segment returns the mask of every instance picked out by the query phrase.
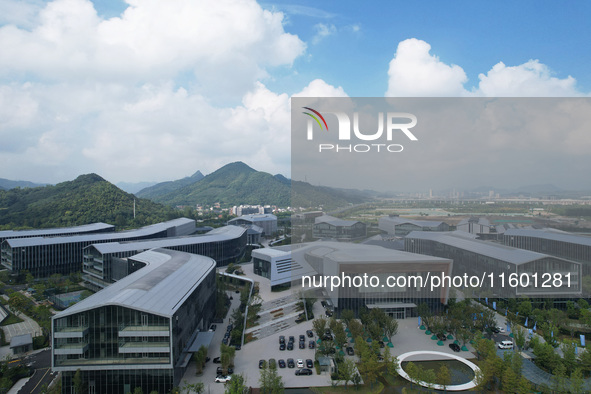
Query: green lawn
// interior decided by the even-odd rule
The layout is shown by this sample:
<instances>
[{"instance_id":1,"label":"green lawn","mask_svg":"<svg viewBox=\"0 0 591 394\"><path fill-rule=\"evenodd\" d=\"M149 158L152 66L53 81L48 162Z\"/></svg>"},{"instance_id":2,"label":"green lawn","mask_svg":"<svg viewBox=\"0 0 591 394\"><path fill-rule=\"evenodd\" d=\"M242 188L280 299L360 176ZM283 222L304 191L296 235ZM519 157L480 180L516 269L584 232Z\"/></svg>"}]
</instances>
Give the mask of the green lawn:
<instances>
[{"instance_id":1,"label":"green lawn","mask_svg":"<svg viewBox=\"0 0 591 394\"><path fill-rule=\"evenodd\" d=\"M0 322L0 326L5 326L9 325L23 322L24 320L18 317L13 314L10 314L1 324Z\"/></svg>"}]
</instances>

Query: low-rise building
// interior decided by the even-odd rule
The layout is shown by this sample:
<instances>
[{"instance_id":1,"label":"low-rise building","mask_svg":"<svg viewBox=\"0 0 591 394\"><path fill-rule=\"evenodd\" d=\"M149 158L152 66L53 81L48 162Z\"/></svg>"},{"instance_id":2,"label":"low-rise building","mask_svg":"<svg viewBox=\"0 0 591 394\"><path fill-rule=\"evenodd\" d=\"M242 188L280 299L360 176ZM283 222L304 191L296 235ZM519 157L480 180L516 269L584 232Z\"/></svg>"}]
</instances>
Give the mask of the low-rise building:
<instances>
[{"instance_id":1,"label":"low-rise building","mask_svg":"<svg viewBox=\"0 0 591 394\"><path fill-rule=\"evenodd\" d=\"M167 393L175 386L179 386L192 354L190 350L200 331L207 331L215 311L215 261L207 257L166 249L154 249L130 257L145 267L52 317L52 370L61 372L63 392L73 392L74 376L78 369L88 393L102 393L125 394L141 388L144 393L152 392Z\"/></svg>"},{"instance_id":2,"label":"low-rise building","mask_svg":"<svg viewBox=\"0 0 591 394\"><path fill-rule=\"evenodd\" d=\"M333 239L341 241L352 241L364 238L366 235L366 225L360 221L344 220L327 215L323 215L315 218L313 229L313 237L319 239Z\"/></svg>"}]
</instances>

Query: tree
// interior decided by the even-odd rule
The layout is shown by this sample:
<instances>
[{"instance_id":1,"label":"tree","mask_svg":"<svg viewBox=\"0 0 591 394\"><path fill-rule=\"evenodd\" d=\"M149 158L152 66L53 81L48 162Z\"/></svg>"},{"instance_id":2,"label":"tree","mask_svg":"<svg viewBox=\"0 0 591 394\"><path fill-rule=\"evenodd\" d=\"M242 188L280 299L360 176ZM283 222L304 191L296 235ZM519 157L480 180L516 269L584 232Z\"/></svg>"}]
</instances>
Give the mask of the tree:
<instances>
[{"instance_id":1,"label":"tree","mask_svg":"<svg viewBox=\"0 0 591 394\"><path fill-rule=\"evenodd\" d=\"M341 348L347 341L347 335L345 330L342 324L338 323L340 324L336 325L334 330L333 331L335 337L335 341Z\"/></svg>"},{"instance_id":2,"label":"tree","mask_svg":"<svg viewBox=\"0 0 591 394\"><path fill-rule=\"evenodd\" d=\"M563 358L562 363L564 364L566 371L566 375L570 375L574 372L577 365L577 357L575 349L575 344L570 343L568 344L563 344L562 346L563 354Z\"/></svg>"},{"instance_id":3,"label":"tree","mask_svg":"<svg viewBox=\"0 0 591 394\"><path fill-rule=\"evenodd\" d=\"M349 309L346 309L341 312L341 318L346 324L348 326L350 321L354 319L355 317L355 315L353 311Z\"/></svg>"},{"instance_id":4,"label":"tree","mask_svg":"<svg viewBox=\"0 0 591 394\"><path fill-rule=\"evenodd\" d=\"M392 317L389 317L386 321L384 326L384 330L385 334L388 338L390 338L396 334L398 330L398 321Z\"/></svg>"},{"instance_id":5,"label":"tree","mask_svg":"<svg viewBox=\"0 0 591 394\"><path fill-rule=\"evenodd\" d=\"M259 382L260 388L261 393L266 394L276 394L283 393L284 389L284 384L282 380L281 376L279 376L276 368L271 369L264 367L266 368L261 369Z\"/></svg>"},{"instance_id":6,"label":"tree","mask_svg":"<svg viewBox=\"0 0 591 394\"><path fill-rule=\"evenodd\" d=\"M204 389L204 385L202 382L198 382L193 384L189 384L189 383L185 381L185 385L183 386L182 390L186 390L187 394L192 393L201 394L205 391Z\"/></svg>"},{"instance_id":7,"label":"tree","mask_svg":"<svg viewBox=\"0 0 591 394\"><path fill-rule=\"evenodd\" d=\"M363 327L361 323L357 320L351 320L348 326L351 334L353 338L361 337L363 334Z\"/></svg>"},{"instance_id":8,"label":"tree","mask_svg":"<svg viewBox=\"0 0 591 394\"><path fill-rule=\"evenodd\" d=\"M232 365L234 360L235 354L235 347L226 345L222 343L220 346L221 357L221 365L224 371L227 371L228 367Z\"/></svg>"},{"instance_id":9,"label":"tree","mask_svg":"<svg viewBox=\"0 0 591 394\"><path fill-rule=\"evenodd\" d=\"M339 365L338 371L338 375L339 379L344 381L346 390L349 381L353 381L353 377L357 372L355 363L351 359L347 359Z\"/></svg>"},{"instance_id":10,"label":"tree","mask_svg":"<svg viewBox=\"0 0 591 394\"><path fill-rule=\"evenodd\" d=\"M72 381L74 388L75 394L83 394L86 392L85 388L85 382L83 381L82 374L80 369L77 369Z\"/></svg>"},{"instance_id":11,"label":"tree","mask_svg":"<svg viewBox=\"0 0 591 394\"><path fill-rule=\"evenodd\" d=\"M316 334L319 338L323 338L326 329L327 323L326 319L325 319L321 317L316 319L313 322L313 329Z\"/></svg>"},{"instance_id":12,"label":"tree","mask_svg":"<svg viewBox=\"0 0 591 394\"><path fill-rule=\"evenodd\" d=\"M518 325L513 331L515 339L515 343L517 346L519 350L523 349L525 345L526 339L526 333L524 329L519 326Z\"/></svg>"},{"instance_id":13,"label":"tree","mask_svg":"<svg viewBox=\"0 0 591 394\"><path fill-rule=\"evenodd\" d=\"M193 354L193 359L195 360L196 364L196 374L199 375L203 372L203 369L205 365L207 354L207 349L206 347L202 345L199 349L198 351Z\"/></svg>"},{"instance_id":14,"label":"tree","mask_svg":"<svg viewBox=\"0 0 591 394\"><path fill-rule=\"evenodd\" d=\"M25 312L28 304L28 301L24 295L19 292L15 292L10 295L8 302L8 308L13 314L17 316Z\"/></svg>"},{"instance_id":15,"label":"tree","mask_svg":"<svg viewBox=\"0 0 591 394\"><path fill-rule=\"evenodd\" d=\"M583 393L584 391L584 382L582 370L578 368L571 374L570 385L570 392L574 394Z\"/></svg>"},{"instance_id":16,"label":"tree","mask_svg":"<svg viewBox=\"0 0 591 394\"><path fill-rule=\"evenodd\" d=\"M533 309L531 301L528 299L521 301L518 308L519 314L520 315L524 318L531 316Z\"/></svg>"},{"instance_id":17,"label":"tree","mask_svg":"<svg viewBox=\"0 0 591 394\"><path fill-rule=\"evenodd\" d=\"M561 393L566 392L567 385L566 376L566 369L563 364L559 363L554 369L552 378L553 382L553 389Z\"/></svg>"},{"instance_id":18,"label":"tree","mask_svg":"<svg viewBox=\"0 0 591 394\"><path fill-rule=\"evenodd\" d=\"M451 374L449 370L445 364L443 364L440 368L437 374L437 383L438 383L442 386L443 386L444 391L447 391L447 386L451 385Z\"/></svg>"},{"instance_id":19,"label":"tree","mask_svg":"<svg viewBox=\"0 0 591 394\"><path fill-rule=\"evenodd\" d=\"M245 380L243 374L234 374L231 379L226 385L225 394L246 394L249 392L249 388L245 384Z\"/></svg>"}]
</instances>

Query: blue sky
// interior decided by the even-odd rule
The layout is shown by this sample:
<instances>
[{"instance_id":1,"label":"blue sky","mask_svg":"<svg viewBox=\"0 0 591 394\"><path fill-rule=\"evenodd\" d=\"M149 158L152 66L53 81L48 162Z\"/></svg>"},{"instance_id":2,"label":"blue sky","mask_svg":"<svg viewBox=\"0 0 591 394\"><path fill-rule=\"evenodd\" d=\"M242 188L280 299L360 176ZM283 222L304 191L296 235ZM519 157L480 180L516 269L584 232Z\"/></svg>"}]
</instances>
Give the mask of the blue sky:
<instances>
[{"instance_id":1,"label":"blue sky","mask_svg":"<svg viewBox=\"0 0 591 394\"><path fill-rule=\"evenodd\" d=\"M0 139L0 177L53 183L73 178L82 173L95 172L114 182L160 181L180 178L200 170L206 174L237 159L266 172L290 174L289 98L293 95L314 96L477 96L589 96L591 89L590 62L591 6L590 2L510 1L403 2L313 1L257 2L250 0L197 1L193 0L94 1L86 0L3 0L0 4Z\"/></svg>"}]
</instances>

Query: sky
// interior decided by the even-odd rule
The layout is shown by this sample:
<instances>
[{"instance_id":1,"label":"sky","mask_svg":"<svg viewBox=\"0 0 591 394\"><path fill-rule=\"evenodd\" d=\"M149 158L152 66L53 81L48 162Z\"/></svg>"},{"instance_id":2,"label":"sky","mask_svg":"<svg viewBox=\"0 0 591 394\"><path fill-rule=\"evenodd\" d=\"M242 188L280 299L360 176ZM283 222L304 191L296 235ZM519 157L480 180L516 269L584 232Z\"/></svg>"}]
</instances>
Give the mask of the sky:
<instances>
[{"instance_id":1,"label":"sky","mask_svg":"<svg viewBox=\"0 0 591 394\"><path fill-rule=\"evenodd\" d=\"M100 0L0 0L0 178L50 183L74 179L79 174L94 172L114 183L175 180L199 171L207 174L232 161L243 161L258 170L291 176L290 97L589 97L591 93L591 42L591 2L511 1L402 2L316 1L257 2L249 0L198 1L194 0ZM567 153L554 158L564 165L573 158ZM560 187L574 187L565 181ZM424 188L409 182L408 187Z\"/></svg>"}]
</instances>

